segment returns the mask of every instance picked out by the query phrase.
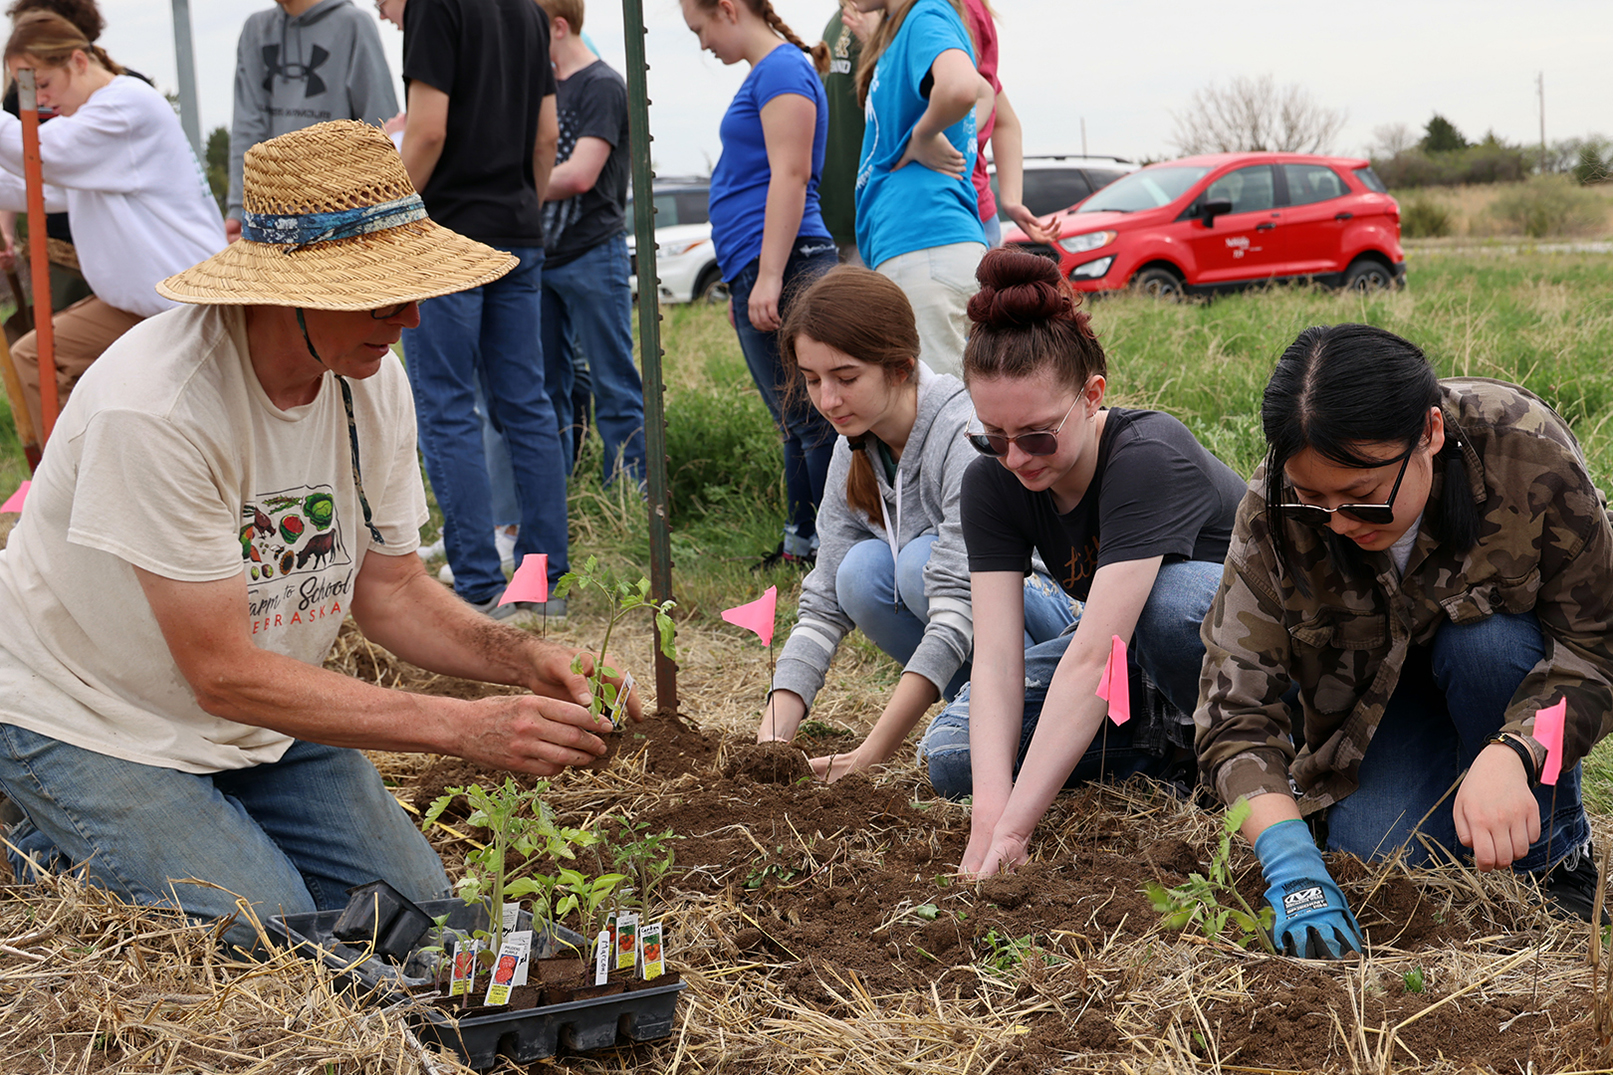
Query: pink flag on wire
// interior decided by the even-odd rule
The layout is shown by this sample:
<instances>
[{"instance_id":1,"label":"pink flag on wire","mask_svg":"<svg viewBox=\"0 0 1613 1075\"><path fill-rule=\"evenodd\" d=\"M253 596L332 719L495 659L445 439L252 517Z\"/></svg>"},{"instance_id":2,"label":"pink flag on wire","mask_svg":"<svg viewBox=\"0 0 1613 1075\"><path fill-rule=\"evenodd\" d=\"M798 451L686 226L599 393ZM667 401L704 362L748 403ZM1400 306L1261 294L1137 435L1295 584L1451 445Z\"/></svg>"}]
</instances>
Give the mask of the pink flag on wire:
<instances>
[{"instance_id":1,"label":"pink flag on wire","mask_svg":"<svg viewBox=\"0 0 1613 1075\"><path fill-rule=\"evenodd\" d=\"M1117 726L1126 723L1131 717L1126 643L1116 634L1112 639L1111 651L1096 691L1097 696L1109 702L1109 716Z\"/></svg>"},{"instance_id":2,"label":"pink flag on wire","mask_svg":"<svg viewBox=\"0 0 1613 1075\"><path fill-rule=\"evenodd\" d=\"M777 590L776 586L770 586L760 598L752 602L725 610L720 614L725 621L752 631L759 636L764 645L770 646L774 632Z\"/></svg>"},{"instance_id":3,"label":"pink flag on wire","mask_svg":"<svg viewBox=\"0 0 1613 1075\"><path fill-rule=\"evenodd\" d=\"M19 487L0 507L0 513L20 513L23 509L23 505L31 485L31 480L24 480Z\"/></svg>"},{"instance_id":4,"label":"pink flag on wire","mask_svg":"<svg viewBox=\"0 0 1613 1075\"><path fill-rule=\"evenodd\" d=\"M548 565L547 554L537 553L524 556L499 602L500 606L513 602L527 602L546 603L549 598Z\"/></svg>"},{"instance_id":5,"label":"pink flag on wire","mask_svg":"<svg viewBox=\"0 0 1613 1075\"><path fill-rule=\"evenodd\" d=\"M1537 711L1534 727L1533 737L1545 746L1547 754L1540 776L1541 783L1555 785L1561 773L1562 759L1562 746L1566 708L1566 697L1553 705Z\"/></svg>"}]
</instances>

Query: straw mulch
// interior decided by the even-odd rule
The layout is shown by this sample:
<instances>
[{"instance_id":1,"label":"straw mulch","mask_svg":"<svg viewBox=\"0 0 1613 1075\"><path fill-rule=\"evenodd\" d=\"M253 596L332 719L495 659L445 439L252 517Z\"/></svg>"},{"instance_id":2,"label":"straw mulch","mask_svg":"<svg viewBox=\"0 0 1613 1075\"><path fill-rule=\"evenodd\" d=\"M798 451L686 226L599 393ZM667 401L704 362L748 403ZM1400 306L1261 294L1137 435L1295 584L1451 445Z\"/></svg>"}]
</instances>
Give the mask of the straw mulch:
<instances>
[{"instance_id":1,"label":"straw mulch","mask_svg":"<svg viewBox=\"0 0 1613 1075\"><path fill-rule=\"evenodd\" d=\"M563 820L579 824L609 812L647 820L712 818L687 824L667 896L668 954L687 982L675 1035L661 1042L542 1063L583 1072L953 1073L1279 1071L1414 1072L1607 1070L1600 1020L1613 1007L1593 985L1586 926L1550 919L1511 877L1458 870L1411 874L1394 867L1339 869L1339 878L1374 942L1370 958L1340 965L1273 959L1197 935L1162 931L1136 889L1154 876L1174 884L1203 863L1219 834L1219 816L1142 786L1103 787L1062 796L1038 831L1032 865L1014 880L980 886L938 881L967 834L967 811L933 799L910 756L876 778L832 786L751 783L740 764L769 673L762 647L733 628L682 625L681 712L700 727L672 733L664 719L641 741L629 738L611 769L565 773L548 795ZM0 889L0 1072L431 1072L396 1019L334 998L322 970L280 954L258 965L224 959L207 929L125 906L65 879L41 887ZM895 678L887 663L849 646L813 716L861 732ZM468 686L412 669L347 632L332 659L332 667L389 686L464 696ZM412 806L435 759L379 753L376 763ZM620 658L653 696L648 633L627 629ZM454 874L473 834L450 824L431 833ZM549 634L578 643L599 633L586 607ZM959 920L956 945L939 947L925 904ZM1258 870L1240 843L1233 864L1246 893L1259 896ZM989 943L971 930L991 921L1004 932ZM1405 984L1412 970L1426 983L1419 994ZM674 741L687 756L662 757Z\"/></svg>"}]
</instances>

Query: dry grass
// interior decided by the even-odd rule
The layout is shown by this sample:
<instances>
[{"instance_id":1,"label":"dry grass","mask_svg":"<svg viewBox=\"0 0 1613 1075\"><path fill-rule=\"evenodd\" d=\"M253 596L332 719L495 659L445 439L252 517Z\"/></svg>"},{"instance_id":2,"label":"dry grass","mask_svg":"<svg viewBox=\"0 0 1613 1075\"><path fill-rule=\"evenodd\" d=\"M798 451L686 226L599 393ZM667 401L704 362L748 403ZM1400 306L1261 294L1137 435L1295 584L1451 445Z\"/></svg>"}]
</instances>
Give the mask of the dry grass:
<instances>
[{"instance_id":1,"label":"dry grass","mask_svg":"<svg viewBox=\"0 0 1613 1075\"><path fill-rule=\"evenodd\" d=\"M1498 199L1520 184L1475 184L1449 187L1434 186L1393 192L1398 199L1424 199L1443 208L1450 214L1451 230L1445 241L1448 245L1466 240L1521 237L1521 230L1498 217L1493 208ZM1574 237L1584 239L1605 239L1613 236L1613 183L1602 183L1579 188L1601 203L1600 218L1593 214L1576 228Z\"/></svg>"}]
</instances>

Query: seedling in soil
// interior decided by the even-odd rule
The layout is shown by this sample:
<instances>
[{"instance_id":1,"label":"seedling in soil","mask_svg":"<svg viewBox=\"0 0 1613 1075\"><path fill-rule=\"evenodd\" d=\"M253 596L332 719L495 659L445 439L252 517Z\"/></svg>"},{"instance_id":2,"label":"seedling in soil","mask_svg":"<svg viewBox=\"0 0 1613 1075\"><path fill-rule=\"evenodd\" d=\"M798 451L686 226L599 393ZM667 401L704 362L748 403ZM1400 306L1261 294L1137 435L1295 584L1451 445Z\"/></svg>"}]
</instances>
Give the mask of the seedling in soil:
<instances>
[{"instance_id":1,"label":"seedling in soil","mask_svg":"<svg viewBox=\"0 0 1613 1075\"><path fill-rule=\"evenodd\" d=\"M672 841L681 839L670 830L657 834L648 834L649 822L629 822L623 819L616 819L621 828L620 842L612 850L612 865L633 880L636 897L643 912L652 917L662 881L673 865L675 856Z\"/></svg>"},{"instance_id":2,"label":"seedling in soil","mask_svg":"<svg viewBox=\"0 0 1613 1075\"><path fill-rule=\"evenodd\" d=\"M671 600L656 602L649 598L650 582L642 577L636 584L616 579L607 571L599 568L596 557L589 556L581 569L568 572L558 581L554 593L555 598L563 598L574 589L595 589L606 599L608 610L607 627L591 673L586 675L592 698L590 710L595 716L608 711L617 727L626 710L617 706L618 686L608 679L620 679L620 673L604 663L611 635L615 625L638 608L650 610L658 633L660 651L670 660L677 660L674 637L675 626L668 613L676 604ZM571 668L574 673L583 674L581 653L573 659Z\"/></svg>"},{"instance_id":3,"label":"seedling in soil","mask_svg":"<svg viewBox=\"0 0 1613 1075\"><path fill-rule=\"evenodd\" d=\"M1407 993L1420 994L1425 991L1425 976L1422 967L1415 967L1402 974L1404 988Z\"/></svg>"},{"instance_id":4,"label":"seedling in soil","mask_svg":"<svg viewBox=\"0 0 1613 1075\"><path fill-rule=\"evenodd\" d=\"M1251 808L1246 800L1241 800L1226 813L1218 847L1210 862L1208 878L1194 871L1184 884L1167 889L1155 881L1145 885L1144 891L1168 928L1184 930L1196 924L1208 939L1214 940L1224 935L1241 949L1257 942L1271 954L1276 954L1270 935L1275 913L1267 906L1256 914L1233 883L1230 865L1232 836L1247 818ZM1238 906L1222 906L1219 900L1229 896Z\"/></svg>"},{"instance_id":5,"label":"seedling in soil","mask_svg":"<svg viewBox=\"0 0 1613 1075\"><path fill-rule=\"evenodd\" d=\"M999 974L1006 974L1020 966L1029 955L1035 954L1048 966L1064 962L1063 957L1047 952L1036 945L1034 935L1028 934L1018 938L994 929L989 930L983 940L988 950L982 961L987 968Z\"/></svg>"},{"instance_id":6,"label":"seedling in soil","mask_svg":"<svg viewBox=\"0 0 1613 1075\"><path fill-rule=\"evenodd\" d=\"M555 907L555 919L560 919L572 911L577 911L581 924L580 933L589 938L597 936L605 921L604 904L620 884L626 879L626 874L610 873L591 879L577 870L561 867L559 871L559 885L566 893Z\"/></svg>"}]
</instances>

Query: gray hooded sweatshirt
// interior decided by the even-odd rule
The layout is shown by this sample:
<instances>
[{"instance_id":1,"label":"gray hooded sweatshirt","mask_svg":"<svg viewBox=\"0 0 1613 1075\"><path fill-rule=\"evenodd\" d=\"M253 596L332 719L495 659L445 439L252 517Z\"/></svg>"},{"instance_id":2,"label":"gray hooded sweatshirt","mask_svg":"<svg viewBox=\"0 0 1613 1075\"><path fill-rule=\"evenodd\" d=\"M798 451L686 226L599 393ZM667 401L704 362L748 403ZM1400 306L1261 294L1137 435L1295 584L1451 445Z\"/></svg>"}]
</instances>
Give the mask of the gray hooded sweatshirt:
<instances>
[{"instance_id":1,"label":"gray hooded sweatshirt","mask_svg":"<svg viewBox=\"0 0 1613 1075\"><path fill-rule=\"evenodd\" d=\"M249 16L239 37L230 152L230 174L227 217L239 219L242 211L242 174L244 153L260 141L329 120L350 118L380 125L399 112L394 83L383 52L376 19L347 0L322 0L299 16L289 17L279 6Z\"/></svg>"},{"instance_id":2,"label":"gray hooded sweatshirt","mask_svg":"<svg viewBox=\"0 0 1613 1075\"><path fill-rule=\"evenodd\" d=\"M903 670L924 676L942 693L972 651L972 621L968 558L961 525L960 497L964 472L978 456L962 435L974 411L962 382L954 376L941 374L920 362L916 421L896 468L903 492L899 512L894 487L877 461L872 469L900 548L926 533L938 535L923 574L930 615L919 645ZM803 582L797 622L779 658L772 687L796 692L810 708L840 641L856 626L837 603L836 578L841 562L854 544L871 539L889 542L885 525L848 506L845 489L852 455L846 439L836 443L817 520L820 543L816 565Z\"/></svg>"}]
</instances>

